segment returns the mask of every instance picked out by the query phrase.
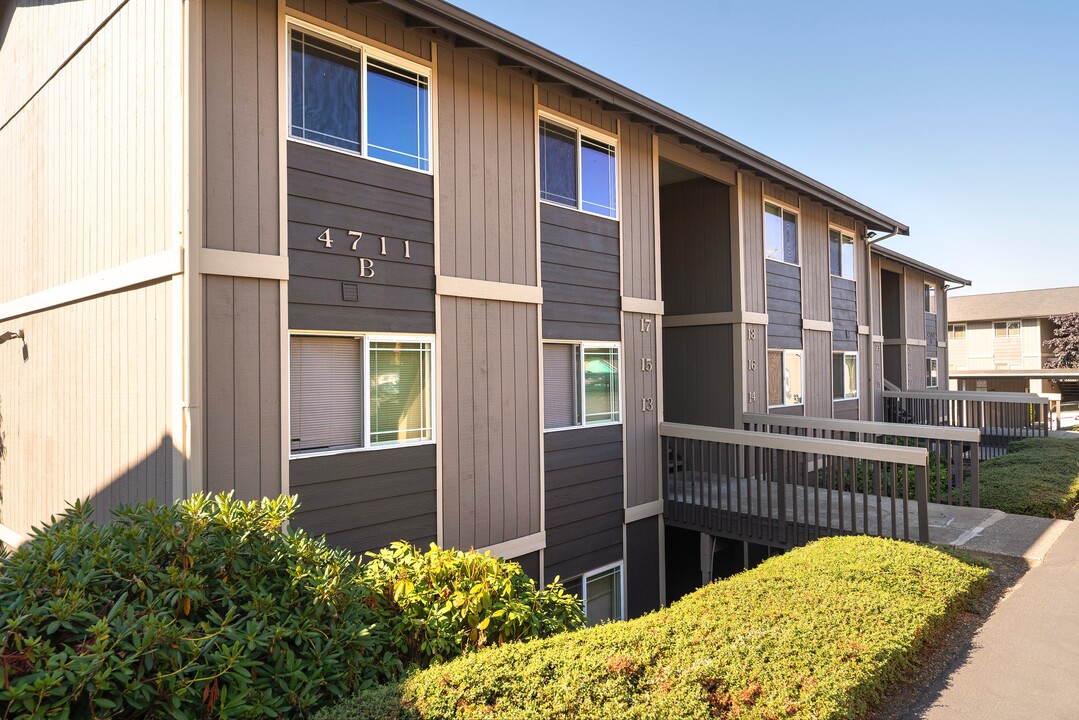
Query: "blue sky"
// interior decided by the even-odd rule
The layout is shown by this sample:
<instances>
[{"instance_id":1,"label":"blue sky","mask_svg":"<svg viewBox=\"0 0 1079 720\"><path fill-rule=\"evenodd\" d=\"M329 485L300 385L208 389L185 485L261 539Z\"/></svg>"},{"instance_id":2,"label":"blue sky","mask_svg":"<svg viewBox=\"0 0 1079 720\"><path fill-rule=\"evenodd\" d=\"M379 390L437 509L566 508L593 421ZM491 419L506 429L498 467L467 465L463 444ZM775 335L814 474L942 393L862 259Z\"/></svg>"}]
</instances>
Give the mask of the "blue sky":
<instances>
[{"instance_id":1,"label":"blue sky","mask_svg":"<svg viewBox=\"0 0 1079 720\"><path fill-rule=\"evenodd\" d=\"M591 0L456 0L458 5L708 125L912 227L910 237L887 241L889 247L975 281L971 292L996 292L1079 284L1079 8L1075 0L1014 2L952 0L889 2L830 0L669 0L662 2Z\"/></svg>"}]
</instances>

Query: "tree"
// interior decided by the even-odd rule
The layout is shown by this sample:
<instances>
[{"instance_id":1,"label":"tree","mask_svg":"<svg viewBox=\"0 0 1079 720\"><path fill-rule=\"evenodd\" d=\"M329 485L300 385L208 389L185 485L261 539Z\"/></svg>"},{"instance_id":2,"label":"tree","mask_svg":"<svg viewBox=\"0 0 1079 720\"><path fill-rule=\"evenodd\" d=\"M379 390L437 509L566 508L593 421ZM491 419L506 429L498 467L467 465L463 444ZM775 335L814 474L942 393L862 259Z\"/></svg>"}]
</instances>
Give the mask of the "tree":
<instances>
[{"instance_id":1,"label":"tree","mask_svg":"<svg viewBox=\"0 0 1079 720\"><path fill-rule=\"evenodd\" d=\"M1051 316L1050 320L1054 323L1054 337L1043 342L1054 356L1046 361L1046 368L1079 368L1079 311L1067 314Z\"/></svg>"}]
</instances>

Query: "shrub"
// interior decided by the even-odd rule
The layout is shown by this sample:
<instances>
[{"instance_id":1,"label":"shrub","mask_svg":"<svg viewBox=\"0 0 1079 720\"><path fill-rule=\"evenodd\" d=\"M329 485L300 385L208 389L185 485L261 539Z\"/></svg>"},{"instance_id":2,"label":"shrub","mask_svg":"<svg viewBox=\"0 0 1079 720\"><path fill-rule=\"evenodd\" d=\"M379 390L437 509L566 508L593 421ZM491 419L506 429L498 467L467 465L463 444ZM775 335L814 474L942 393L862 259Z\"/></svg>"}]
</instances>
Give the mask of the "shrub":
<instances>
[{"instance_id":1,"label":"shrub","mask_svg":"<svg viewBox=\"0 0 1079 720\"><path fill-rule=\"evenodd\" d=\"M221 494L213 499L202 495L171 505L143 504L116 510L116 521L98 526L89 521L90 506L78 503L42 530L35 530L30 541L0 562L0 636L6 682L0 692L8 716L61 717L271 717L309 709L328 696L340 696L375 675L366 609L360 602L353 557L299 531L283 533L280 529L295 507L294 497L243 503Z\"/></svg>"},{"instance_id":2,"label":"shrub","mask_svg":"<svg viewBox=\"0 0 1079 720\"><path fill-rule=\"evenodd\" d=\"M1008 454L981 463L980 482L981 506L1011 513L1053 518L1069 518L1079 503L1079 440L1056 438L1029 438L1011 443Z\"/></svg>"},{"instance_id":3,"label":"shrub","mask_svg":"<svg viewBox=\"0 0 1079 720\"><path fill-rule=\"evenodd\" d=\"M533 642L488 649L412 675L401 682L368 690L319 713L318 720L422 718L787 718L852 718L864 716L890 685L907 675L922 649L981 586L989 571L928 547L867 537L828 538L769 560L753 570L707 586L663 610L629 622L604 625Z\"/></svg>"},{"instance_id":4,"label":"shrub","mask_svg":"<svg viewBox=\"0 0 1079 720\"><path fill-rule=\"evenodd\" d=\"M450 659L466 651L517 640L547 637L561 631L581 627L583 618L579 602L556 582L541 591L517 563L503 561L485 554L440 549L433 543L425 554L408 543L397 543L377 553L369 553L360 573L365 603L372 610L374 623L381 629L380 638L388 645L380 650L397 659L402 668L414 665L425 667L431 663Z\"/></svg>"}]
</instances>

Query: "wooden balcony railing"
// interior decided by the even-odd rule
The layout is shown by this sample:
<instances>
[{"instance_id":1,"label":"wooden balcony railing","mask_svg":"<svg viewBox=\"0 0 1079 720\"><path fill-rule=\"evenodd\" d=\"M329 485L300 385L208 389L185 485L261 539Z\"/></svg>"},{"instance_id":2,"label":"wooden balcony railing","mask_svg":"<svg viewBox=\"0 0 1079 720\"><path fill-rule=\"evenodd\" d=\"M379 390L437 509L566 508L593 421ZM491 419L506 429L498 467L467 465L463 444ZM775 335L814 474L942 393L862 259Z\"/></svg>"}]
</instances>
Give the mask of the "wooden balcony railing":
<instances>
[{"instance_id":1,"label":"wooden balcony railing","mask_svg":"<svg viewBox=\"0 0 1079 720\"><path fill-rule=\"evenodd\" d=\"M929 502L978 507L980 502L980 431L975 428L958 428L900 423L886 423L762 414L744 414L743 419L746 430L843 441L877 443L909 447L925 447L929 453L928 478Z\"/></svg>"},{"instance_id":2,"label":"wooden balcony railing","mask_svg":"<svg viewBox=\"0 0 1079 720\"><path fill-rule=\"evenodd\" d=\"M1047 437L1050 429L1049 399L1030 393L980 392L941 391L884 391L884 418L886 422L919 424L952 427L978 428L981 432L981 459L1005 454L1011 442L1028 437Z\"/></svg>"},{"instance_id":3,"label":"wooden balcony railing","mask_svg":"<svg viewBox=\"0 0 1079 720\"><path fill-rule=\"evenodd\" d=\"M718 536L786 548L797 546L823 536L839 534L864 534L928 542L928 451L924 448L812 438L661 422L660 432L666 451L666 471L664 481L664 518L668 524Z\"/></svg>"}]
</instances>

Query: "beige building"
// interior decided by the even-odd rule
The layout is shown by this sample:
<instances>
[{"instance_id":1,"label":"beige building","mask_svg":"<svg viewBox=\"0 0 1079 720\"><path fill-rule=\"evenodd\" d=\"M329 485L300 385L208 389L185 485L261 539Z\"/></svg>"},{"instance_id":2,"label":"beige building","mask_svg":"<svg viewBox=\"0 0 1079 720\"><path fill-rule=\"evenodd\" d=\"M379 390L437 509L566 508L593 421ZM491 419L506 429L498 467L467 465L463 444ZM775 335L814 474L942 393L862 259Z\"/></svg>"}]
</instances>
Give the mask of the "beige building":
<instances>
[{"instance_id":1,"label":"beige building","mask_svg":"<svg viewBox=\"0 0 1079 720\"><path fill-rule=\"evenodd\" d=\"M1053 337L1053 324L1049 317L1079 311L1079 286L1059 288L951 297L947 341L950 348L949 372L951 389L1038 393L1056 399L1079 399L1079 371L1048 370L1045 365L1051 354L1044 342Z\"/></svg>"}]
</instances>

